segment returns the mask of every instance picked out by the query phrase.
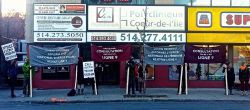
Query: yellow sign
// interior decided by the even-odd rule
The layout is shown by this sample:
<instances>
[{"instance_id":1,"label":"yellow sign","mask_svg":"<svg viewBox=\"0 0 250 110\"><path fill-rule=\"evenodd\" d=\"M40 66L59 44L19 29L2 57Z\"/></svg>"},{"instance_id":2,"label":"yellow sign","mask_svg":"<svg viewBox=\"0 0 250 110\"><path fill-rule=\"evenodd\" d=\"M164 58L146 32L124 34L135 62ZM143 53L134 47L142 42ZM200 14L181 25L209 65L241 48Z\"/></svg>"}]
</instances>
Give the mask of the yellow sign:
<instances>
[{"instance_id":1,"label":"yellow sign","mask_svg":"<svg viewBox=\"0 0 250 110\"><path fill-rule=\"evenodd\" d=\"M188 31L191 32L200 31L219 32L227 32L231 31L236 32L236 31L241 32L245 32L250 31L250 8L239 8L227 7L223 8L217 7L189 7L188 10Z\"/></svg>"},{"instance_id":2,"label":"yellow sign","mask_svg":"<svg viewBox=\"0 0 250 110\"><path fill-rule=\"evenodd\" d=\"M188 33L187 36L187 43L204 43L202 44L207 43L225 43L230 44L230 43L232 44L239 43L243 44L241 43L250 43L250 33Z\"/></svg>"}]
</instances>

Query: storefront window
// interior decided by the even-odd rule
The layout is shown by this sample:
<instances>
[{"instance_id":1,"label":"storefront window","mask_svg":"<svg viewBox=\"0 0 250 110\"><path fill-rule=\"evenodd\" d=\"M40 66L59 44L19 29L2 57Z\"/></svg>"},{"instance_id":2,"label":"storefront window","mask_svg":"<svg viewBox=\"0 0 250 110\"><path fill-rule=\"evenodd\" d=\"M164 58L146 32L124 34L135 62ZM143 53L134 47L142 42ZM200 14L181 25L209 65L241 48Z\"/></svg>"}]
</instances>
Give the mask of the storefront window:
<instances>
[{"instance_id":1,"label":"storefront window","mask_svg":"<svg viewBox=\"0 0 250 110\"><path fill-rule=\"evenodd\" d=\"M192 2L192 6L211 6L211 0L193 0Z\"/></svg>"},{"instance_id":2,"label":"storefront window","mask_svg":"<svg viewBox=\"0 0 250 110\"><path fill-rule=\"evenodd\" d=\"M42 70L42 80L69 80L70 78L69 66L49 66L47 67L43 67Z\"/></svg>"},{"instance_id":3,"label":"storefront window","mask_svg":"<svg viewBox=\"0 0 250 110\"><path fill-rule=\"evenodd\" d=\"M220 63L210 63L206 64L198 63L188 63L187 69L188 71L187 73L189 81L190 80L223 80L224 78L224 74L222 72L223 68L222 65L224 64ZM169 80L179 80L179 76L181 72L181 66L177 66L173 65L174 66L169 66ZM201 47L217 47L220 45L196 45L194 46ZM227 54L226 55L227 57Z\"/></svg>"},{"instance_id":4,"label":"storefront window","mask_svg":"<svg viewBox=\"0 0 250 110\"><path fill-rule=\"evenodd\" d=\"M230 0L212 0L212 6L230 6Z\"/></svg>"},{"instance_id":5,"label":"storefront window","mask_svg":"<svg viewBox=\"0 0 250 110\"><path fill-rule=\"evenodd\" d=\"M232 0L232 6L250 6L250 0Z\"/></svg>"},{"instance_id":6,"label":"storefront window","mask_svg":"<svg viewBox=\"0 0 250 110\"><path fill-rule=\"evenodd\" d=\"M250 46L234 46L233 49L233 64L235 65L233 65L235 72L236 76L235 80L237 81L235 82L239 82L239 77L238 79L239 73L239 67L241 66L242 62L246 62L249 67L250 61Z\"/></svg>"}]
</instances>

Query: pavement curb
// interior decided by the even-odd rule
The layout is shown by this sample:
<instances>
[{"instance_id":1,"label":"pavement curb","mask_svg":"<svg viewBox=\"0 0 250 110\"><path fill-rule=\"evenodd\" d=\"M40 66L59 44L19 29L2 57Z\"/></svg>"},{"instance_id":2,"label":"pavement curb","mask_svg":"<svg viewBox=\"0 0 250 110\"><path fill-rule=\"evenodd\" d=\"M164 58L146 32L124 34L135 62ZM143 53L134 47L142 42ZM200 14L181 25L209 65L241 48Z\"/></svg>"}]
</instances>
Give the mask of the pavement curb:
<instances>
[{"instance_id":1,"label":"pavement curb","mask_svg":"<svg viewBox=\"0 0 250 110\"><path fill-rule=\"evenodd\" d=\"M219 102L250 102L250 100L216 100L200 99L162 99L148 98L145 98L141 99L124 99L118 100L120 99L116 100L80 100L64 101L54 101L56 102L46 100L42 101L3 101L1 102L14 103L24 103L41 104L52 104L69 103L104 103L121 102L196 102L201 101L212 102L216 102L214 101Z\"/></svg>"}]
</instances>

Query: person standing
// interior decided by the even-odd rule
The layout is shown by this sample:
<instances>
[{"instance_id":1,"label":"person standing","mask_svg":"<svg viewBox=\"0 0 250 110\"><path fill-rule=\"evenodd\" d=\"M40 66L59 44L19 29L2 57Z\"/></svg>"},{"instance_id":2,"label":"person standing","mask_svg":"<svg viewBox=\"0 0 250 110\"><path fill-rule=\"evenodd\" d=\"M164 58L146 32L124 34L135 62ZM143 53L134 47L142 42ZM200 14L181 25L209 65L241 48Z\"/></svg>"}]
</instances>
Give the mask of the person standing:
<instances>
[{"instance_id":1,"label":"person standing","mask_svg":"<svg viewBox=\"0 0 250 110\"><path fill-rule=\"evenodd\" d=\"M143 85L144 85L143 80L144 82L143 71L143 66L140 62L138 65L139 66L138 69L138 74L139 78L138 76L138 81L139 85L138 83L139 89L139 93L142 93Z\"/></svg>"},{"instance_id":2,"label":"person standing","mask_svg":"<svg viewBox=\"0 0 250 110\"><path fill-rule=\"evenodd\" d=\"M28 97L30 94L30 71L31 67L30 69L30 63L28 58L25 58L25 61L22 67L23 72L24 76L23 87L23 95ZM33 74L33 71L32 72Z\"/></svg>"},{"instance_id":3,"label":"person standing","mask_svg":"<svg viewBox=\"0 0 250 110\"><path fill-rule=\"evenodd\" d=\"M16 60L12 60L11 63L9 70L9 77L10 81L11 95L12 98L16 97L15 93L14 92L15 87L17 78L17 61Z\"/></svg>"},{"instance_id":4,"label":"person standing","mask_svg":"<svg viewBox=\"0 0 250 110\"><path fill-rule=\"evenodd\" d=\"M223 68L223 72L222 70L223 74L226 70L227 72L227 78L229 93L231 95L235 95L232 93L232 89L234 85L235 78L234 67L233 69L232 64L229 63L231 62L227 62L225 66Z\"/></svg>"},{"instance_id":5,"label":"person standing","mask_svg":"<svg viewBox=\"0 0 250 110\"><path fill-rule=\"evenodd\" d=\"M132 58L128 61L127 66L128 69L129 67L129 81L128 90L128 94L130 94L130 89L132 89L132 94L135 94L135 75L134 71L135 67L135 64L133 60L133 57L130 57Z\"/></svg>"},{"instance_id":6,"label":"person standing","mask_svg":"<svg viewBox=\"0 0 250 110\"><path fill-rule=\"evenodd\" d=\"M79 56L78 61L77 76L77 94L79 95L83 95L84 87L84 82L83 67L83 59L84 58L80 57Z\"/></svg>"},{"instance_id":7,"label":"person standing","mask_svg":"<svg viewBox=\"0 0 250 110\"><path fill-rule=\"evenodd\" d=\"M248 67L247 67L245 62L244 61L240 67L239 72L239 76L241 91L241 95L248 95L247 92L248 88L249 76L249 72Z\"/></svg>"}]
</instances>

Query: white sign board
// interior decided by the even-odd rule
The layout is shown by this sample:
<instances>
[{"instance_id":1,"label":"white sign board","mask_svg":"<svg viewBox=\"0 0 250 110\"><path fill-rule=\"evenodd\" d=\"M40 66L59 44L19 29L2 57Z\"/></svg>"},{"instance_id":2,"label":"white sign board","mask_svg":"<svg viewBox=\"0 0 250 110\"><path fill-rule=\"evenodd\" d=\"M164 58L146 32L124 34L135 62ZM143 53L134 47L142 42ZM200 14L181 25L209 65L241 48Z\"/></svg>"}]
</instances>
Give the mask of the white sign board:
<instances>
[{"instance_id":1,"label":"white sign board","mask_svg":"<svg viewBox=\"0 0 250 110\"><path fill-rule=\"evenodd\" d=\"M86 14L86 5L84 4L34 4L34 14L73 14L71 13L78 14L76 13L81 14Z\"/></svg>"},{"instance_id":2,"label":"white sign board","mask_svg":"<svg viewBox=\"0 0 250 110\"><path fill-rule=\"evenodd\" d=\"M12 60L17 58L16 52L14 47L13 43L9 43L7 44L1 45L3 53L4 53L5 59L7 61Z\"/></svg>"},{"instance_id":3,"label":"white sign board","mask_svg":"<svg viewBox=\"0 0 250 110\"><path fill-rule=\"evenodd\" d=\"M87 35L87 42L141 42L156 43L185 43L186 41L186 33L150 33L146 32L145 34L141 33L131 32L88 32Z\"/></svg>"},{"instance_id":4,"label":"white sign board","mask_svg":"<svg viewBox=\"0 0 250 110\"><path fill-rule=\"evenodd\" d=\"M86 16L80 15L34 15L34 31L86 31Z\"/></svg>"},{"instance_id":5,"label":"white sign board","mask_svg":"<svg viewBox=\"0 0 250 110\"><path fill-rule=\"evenodd\" d=\"M34 42L80 42L78 43L82 42L86 42L86 32L34 32Z\"/></svg>"},{"instance_id":6,"label":"white sign board","mask_svg":"<svg viewBox=\"0 0 250 110\"><path fill-rule=\"evenodd\" d=\"M95 77L94 66L94 62L93 61L89 61L87 62L83 62L83 70L84 78L94 78Z\"/></svg>"},{"instance_id":7,"label":"white sign board","mask_svg":"<svg viewBox=\"0 0 250 110\"><path fill-rule=\"evenodd\" d=\"M95 6L88 6L88 11L89 9L88 16L88 29L91 30L143 30L145 25L145 30L151 30L157 31L155 30L166 31L185 31L185 6L113 6L97 5ZM145 16L145 12L147 13L146 17ZM146 18L146 22L145 23L145 18Z\"/></svg>"},{"instance_id":8,"label":"white sign board","mask_svg":"<svg viewBox=\"0 0 250 110\"><path fill-rule=\"evenodd\" d=\"M246 13L242 12L243 13L238 12L230 13L224 12L222 13L221 14L221 26L224 27L250 27L250 13L248 12L244 12Z\"/></svg>"},{"instance_id":9,"label":"white sign board","mask_svg":"<svg viewBox=\"0 0 250 110\"><path fill-rule=\"evenodd\" d=\"M84 4L34 4L34 23L33 28L34 42L62 42L79 43L86 42L86 5Z\"/></svg>"}]
</instances>

